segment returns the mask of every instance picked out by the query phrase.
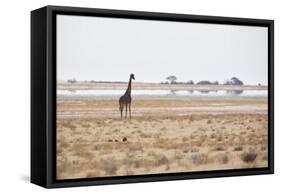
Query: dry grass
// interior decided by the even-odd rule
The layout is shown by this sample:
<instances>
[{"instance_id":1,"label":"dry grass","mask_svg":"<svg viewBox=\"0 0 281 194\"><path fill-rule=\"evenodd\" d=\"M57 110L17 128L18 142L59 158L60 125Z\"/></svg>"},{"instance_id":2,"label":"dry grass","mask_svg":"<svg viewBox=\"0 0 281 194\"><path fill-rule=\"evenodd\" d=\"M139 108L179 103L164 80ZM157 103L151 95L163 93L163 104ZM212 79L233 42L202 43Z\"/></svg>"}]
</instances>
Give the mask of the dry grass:
<instances>
[{"instance_id":1,"label":"dry grass","mask_svg":"<svg viewBox=\"0 0 281 194\"><path fill-rule=\"evenodd\" d=\"M118 169L118 165L116 159L112 157L110 158L101 160L101 162L99 164L100 169L104 171L105 173L105 175L109 175L113 176L116 175Z\"/></svg>"},{"instance_id":2,"label":"dry grass","mask_svg":"<svg viewBox=\"0 0 281 194\"><path fill-rule=\"evenodd\" d=\"M193 164L198 165L207 164L209 160L208 154L204 153L200 153L198 154L192 155L191 157Z\"/></svg>"},{"instance_id":3,"label":"dry grass","mask_svg":"<svg viewBox=\"0 0 281 194\"><path fill-rule=\"evenodd\" d=\"M214 151L225 151L225 147L221 145L216 146L213 150Z\"/></svg>"},{"instance_id":4,"label":"dry grass","mask_svg":"<svg viewBox=\"0 0 281 194\"><path fill-rule=\"evenodd\" d=\"M237 111L243 105L258 107L265 105L266 99L226 99L222 100L210 99L148 99L136 98L133 102L133 120L120 121L116 100L110 98L106 99L94 98L67 98L58 100L57 141L57 179L115 176L160 173L228 169L263 167L267 167L267 115L262 111L257 113L256 111L251 112ZM215 105L221 107L225 104L238 107L235 111L217 112L209 108ZM75 112L75 115L67 115L68 112Z\"/></svg>"},{"instance_id":5,"label":"dry grass","mask_svg":"<svg viewBox=\"0 0 281 194\"><path fill-rule=\"evenodd\" d=\"M233 151L242 151L243 150L243 146L238 146L234 147Z\"/></svg>"},{"instance_id":6,"label":"dry grass","mask_svg":"<svg viewBox=\"0 0 281 194\"><path fill-rule=\"evenodd\" d=\"M155 158L155 166L168 165L169 165L169 159L164 155L159 155L159 156Z\"/></svg>"},{"instance_id":7,"label":"dry grass","mask_svg":"<svg viewBox=\"0 0 281 194\"><path fill-rule=\"evenodd\" d=\"M219 162L222 164L227 164L228 163L230 159L228 155L229 154L224 154L219 157Z\"/></svg>"}]
</instances>

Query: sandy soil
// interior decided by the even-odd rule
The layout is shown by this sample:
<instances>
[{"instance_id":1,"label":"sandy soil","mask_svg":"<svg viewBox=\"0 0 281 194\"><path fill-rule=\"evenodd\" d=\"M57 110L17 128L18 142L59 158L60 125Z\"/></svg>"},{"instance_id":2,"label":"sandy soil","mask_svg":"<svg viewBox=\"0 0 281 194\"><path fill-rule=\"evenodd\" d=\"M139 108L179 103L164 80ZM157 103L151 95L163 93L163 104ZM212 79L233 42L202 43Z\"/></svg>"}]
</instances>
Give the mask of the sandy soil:
<instances>
[{"instance_id":1,"label":"sandy soil","mask_svg":"<svg viewBox=\"0 0 281 194\"><path fill-rule=\"evenodd\" d=\"M96 177L131 175L212 170L263 167L267 167L267 151L268 133L267 100L263 98L212 98L156 97L152 98L138 96L134 98L132 104L132 120L120 120L118 108L118 97L57 97L57 179Z\"/></svg>"}]
</instances>

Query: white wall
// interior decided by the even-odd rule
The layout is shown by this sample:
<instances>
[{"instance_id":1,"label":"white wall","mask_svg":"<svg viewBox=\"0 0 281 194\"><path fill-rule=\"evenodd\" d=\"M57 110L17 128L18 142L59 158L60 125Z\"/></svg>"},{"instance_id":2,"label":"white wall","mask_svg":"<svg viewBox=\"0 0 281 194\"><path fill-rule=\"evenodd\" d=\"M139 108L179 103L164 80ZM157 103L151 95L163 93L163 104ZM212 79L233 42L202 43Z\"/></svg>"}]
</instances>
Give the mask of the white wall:
<instances>
[{"instance_id":1,"label":"white wall","mask_svg":"<svg viewBox=\"0 0 281 194\"><path fill-rule=\"evenodd\" d=\"M39 192L82 193L140 193L188 193L233 193L266 193L271 191L280 190L278 184L281 180L280 169L280 149L281 145L279 128L281 127L281 122L276 116L275 129L275 152L276 174L259 176L225 178L149 183L77 188L50 190L45 190L37 186L28 183L29 172L30 124L30 11L39 7L47 5L61 5L104 8L182 13L191 14L213 15L256 18L266 18L275 20L275 71L275 75L281 72L279 64L280 62L280 40L279 36L281 28L279 23L281 20L280 4L278 0L257 0L253 1L247 0L169 0L86 0L74 1L64 0L3 0L0 4L0 68L0 84L1 88L0 103L1 124L0 131L0 193L26 192L31 193ZM275 79L275 99L281 99L281 91L276 89L280 87L281 78L280 76ZM280 116L281 106L278 100L275 104L275 114Z\"/></svg>"}]
</instances>

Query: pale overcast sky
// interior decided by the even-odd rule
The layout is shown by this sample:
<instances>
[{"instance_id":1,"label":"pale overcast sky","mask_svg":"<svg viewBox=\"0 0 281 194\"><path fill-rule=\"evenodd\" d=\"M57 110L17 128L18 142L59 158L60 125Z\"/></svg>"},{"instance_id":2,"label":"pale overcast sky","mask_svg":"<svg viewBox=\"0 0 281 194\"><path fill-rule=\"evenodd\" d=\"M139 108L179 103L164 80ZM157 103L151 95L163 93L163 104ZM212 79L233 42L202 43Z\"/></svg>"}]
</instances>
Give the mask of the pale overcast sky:
<instances>
[{"instance_id":1,"label":"pale overcast sky","mask_svg":"<svg viewBox=\"0 0 281 194\"><path fill-rule=\"evenodd\" d=\"M223 82L226 79L234 76L239 78L247 84L267 83L268 54L267 27L257 27L230 25L224 25L178 22L174 22L143 20L120 19L112 18L77 16L71 16L57 15L57 74L58 80L65 80L73 78L80 80L113 81L127 81L130 73L134 73L137 82L158 82L165 81L166 76L173 75L177 76L178 81L184 81L193 80L196 82L202 80L206 80Z\"/></svg>"}]
</instances>

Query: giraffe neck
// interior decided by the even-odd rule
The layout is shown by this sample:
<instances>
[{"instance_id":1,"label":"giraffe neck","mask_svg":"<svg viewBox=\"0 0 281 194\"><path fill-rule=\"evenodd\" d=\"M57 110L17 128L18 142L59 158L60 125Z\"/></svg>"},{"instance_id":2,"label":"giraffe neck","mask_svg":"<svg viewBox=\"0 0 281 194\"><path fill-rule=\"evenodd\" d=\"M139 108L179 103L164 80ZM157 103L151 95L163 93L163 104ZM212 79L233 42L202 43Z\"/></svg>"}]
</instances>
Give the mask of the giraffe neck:
<instances>
[{"instance_id":1,"label":"giraffe neck","mask_svg":"<svg viewBox=\"0 0 281 194\"><path fill-rule=\"evenodd\" d=\"M132 78L130 77L128 85L128 87L125 94L127 95L131 95L131 82Z\"/></svg>"}]
</instances>

